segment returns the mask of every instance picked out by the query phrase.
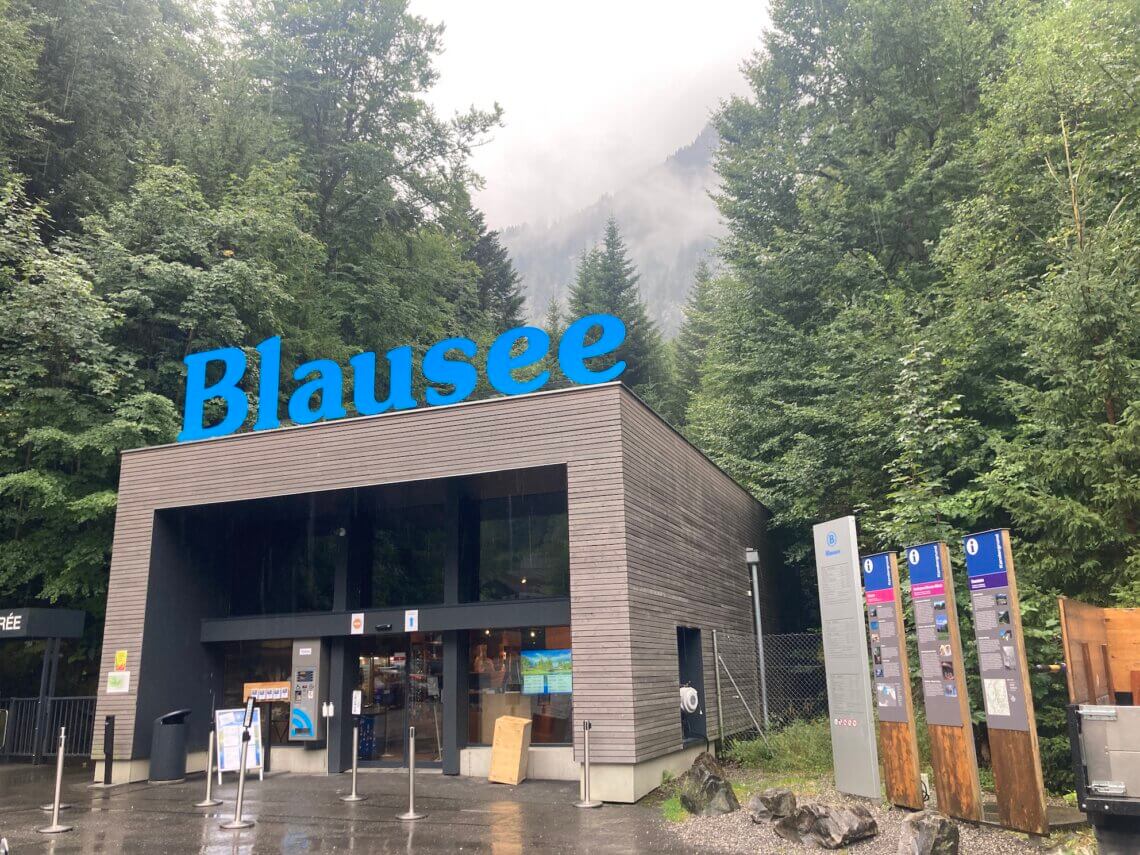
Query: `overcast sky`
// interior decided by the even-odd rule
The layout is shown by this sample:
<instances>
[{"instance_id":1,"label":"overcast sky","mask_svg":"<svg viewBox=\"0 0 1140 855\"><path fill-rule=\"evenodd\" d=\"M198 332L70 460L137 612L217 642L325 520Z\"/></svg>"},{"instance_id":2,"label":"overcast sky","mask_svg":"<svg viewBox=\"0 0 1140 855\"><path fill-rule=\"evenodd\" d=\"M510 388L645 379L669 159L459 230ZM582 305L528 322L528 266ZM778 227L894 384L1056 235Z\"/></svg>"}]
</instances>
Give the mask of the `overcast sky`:
<instances>
[{"instance_id":1,"label":"overcast sky","mask_svg":"<svg viewBox=\"0 0 1140 855\"><path fill-rule=\"evenodd\" d=\"M571 4L540 0L411 0L411 11L446 25L440 83L429 97L445 115L470 106L490 107L497 100L504 109L504 123L475 154L474 165L487 181L477 200L493 228L553 219L587 205L695 138L722 97L746 91L739 66L755 49L767 20L765 0L576 0Z\"/></svg>"}]
</instances>

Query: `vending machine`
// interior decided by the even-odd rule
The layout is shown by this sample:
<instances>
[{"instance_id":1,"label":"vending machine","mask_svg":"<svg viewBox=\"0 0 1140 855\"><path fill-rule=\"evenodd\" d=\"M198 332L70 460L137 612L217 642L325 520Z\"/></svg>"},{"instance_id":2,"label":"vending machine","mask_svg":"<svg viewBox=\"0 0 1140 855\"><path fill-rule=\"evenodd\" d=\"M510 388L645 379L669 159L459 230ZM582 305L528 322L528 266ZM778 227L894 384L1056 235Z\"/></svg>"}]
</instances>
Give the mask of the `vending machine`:
<instances>
[{"instance_id":1,"label":"vending machine","mask_svg":"<svg viewBox=\"0 0 1140 855\"><path fill-rule=\"evenodd\" d=\"M324 739L324 718L322 714L322 703L327 700L328 654L320 639L310 640L297 640L293 641L292 656L289 726L289 739L293 741L318 741Z\"/></svg>"}]
</instances>

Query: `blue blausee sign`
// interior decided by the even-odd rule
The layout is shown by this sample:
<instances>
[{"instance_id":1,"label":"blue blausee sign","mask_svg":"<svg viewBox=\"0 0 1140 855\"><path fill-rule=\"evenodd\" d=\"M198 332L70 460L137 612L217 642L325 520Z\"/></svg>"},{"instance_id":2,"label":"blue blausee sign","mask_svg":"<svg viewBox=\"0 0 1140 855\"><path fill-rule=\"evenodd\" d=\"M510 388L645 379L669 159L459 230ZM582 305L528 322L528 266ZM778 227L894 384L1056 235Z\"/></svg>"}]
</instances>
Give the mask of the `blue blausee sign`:
<instances>
[{"instance_id":1,"label":"blue blausee sign","mask_svg":"<svg viewBox=\"0 0 1140 855\"><path fill-rule=\"evenodd\" d=\"M247 367L245 352L235 346L188 354L184 418L178 442L230 435L244 425L250 410L246 392L240 385ZM625 324L616 316L597 314L584 317L567 326L557 346L558 366L571 383L586 385L612 381L622 374L626 366L624 360L597 371L588 366L588 360L613 353L625 341ZM486 374L489 385L506 396L539 391L550 379L547 369L522 380L514 372L539 364L551 350L550 336L540 328L523 326L503 333L490 345L486 355ZM413 350L409 345L386 351L388 387L382 401L376 390L377 354L366 351L347 360L352 374L352 405L360 416L415 408ZM479 346L471 339L459 337L442 340L427 350L419 367L427 384L423 402L430 406L453 404L467 399L478 387L479 373L473 361L479 354ZM345 417L342 367L329 358L304 362L293 372L292 379L300 383L288 399L288 418L297 425ZM281 338L273 337L258 343L257 417L251 428L256 431L280 427L278 405L281 388ZM220 422L205 424L206 402L216 399L226 405Z\"/></svg>"}]
</instances>

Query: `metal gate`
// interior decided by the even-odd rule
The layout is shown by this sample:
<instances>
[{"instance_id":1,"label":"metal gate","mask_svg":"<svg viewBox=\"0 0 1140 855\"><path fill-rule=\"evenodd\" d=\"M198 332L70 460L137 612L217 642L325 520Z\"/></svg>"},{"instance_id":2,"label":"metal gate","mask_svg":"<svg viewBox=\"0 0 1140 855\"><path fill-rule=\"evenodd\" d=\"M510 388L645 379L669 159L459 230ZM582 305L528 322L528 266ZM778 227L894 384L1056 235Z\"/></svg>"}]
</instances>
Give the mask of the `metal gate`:
<instances>
[{"instance_id":1,"label":"metal gate","mask_svg":"<svg viewBox=\"0 0 1140 855\"><path fill-rule=\"evenodd\" d=\"M91 696L47 698L45 714L40 723L40 732L37 738L38 701L36 697L0 699L0 725L4 726L0 740L0 758L27 758L54 757L57 753L59 727L66 727L65 756L90 756L94 727L96 698Z\"/></svg>"}]
</instances>

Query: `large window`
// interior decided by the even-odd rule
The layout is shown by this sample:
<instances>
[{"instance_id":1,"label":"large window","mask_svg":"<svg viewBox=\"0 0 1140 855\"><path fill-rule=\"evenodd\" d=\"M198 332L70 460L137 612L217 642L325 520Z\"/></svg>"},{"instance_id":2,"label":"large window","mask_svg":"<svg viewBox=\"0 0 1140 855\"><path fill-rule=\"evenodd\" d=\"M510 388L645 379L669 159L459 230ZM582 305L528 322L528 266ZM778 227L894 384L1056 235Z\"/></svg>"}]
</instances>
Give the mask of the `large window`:
<instances>
[{"instance_id":1,"label":"large window","mask_svg":"<svg viewBox=\"0 0 1140 855\"><path fill-rule=\"evenodd\" d=\"M485 601L548 597L564 597L569 595L569 549L567 499L565 491L512 495L484 499L480 502L477 599Z\"/></svg>"},{"instance_id":2,"label":"large window","mask_svg":"<svg viewBox=\"0 0 1140 855\"><path fill-rule=\"evenodd\" d=\"M450 527L442 503L383 509L374 523L371 536L372 559L370 576L365 579L364 604L376 608L434 604L443 602L443 570Z\"/></svg>"},{"instance_id":3,"label":"large window","mask_svg":"<svg viewBox=\"0 0 1140 855\"><path fill-rule=\"evenodd\" d=\"M343 558L344 530L310 520L283 520L279 522L252 524L234 535L231 541L233 550L230 576L232 615L248 615L324 611L332 609L334 580L337 565Z\"/></svg>"},{"instance_id":4,"label":"large window","mask_svg":"<svg viewBox=\"0 0 1140 855\"><path fill-rule=\"evenodd\" d=\"M265 682L280 682L289 680L292 657L292 640L267 640L263 641L235 642L224 644L223 675L223 697L217 700L219 708L244 706L243 688L246 683Z\"/></svg>"},{"instance_id":5,"label":"large window","mask_svg":"<svg viewBox=\"0 0 1140 855\"><path fill-rule=\"evenodd\" d=\"M472 745L492 744L495 720L504 715L528 717L532 720L531 740L533 744L565 744L571 741L572 678L570 627L562 626L471 631L469 642L469 675L468 742Z\"/></svg>"}]
</instances>

